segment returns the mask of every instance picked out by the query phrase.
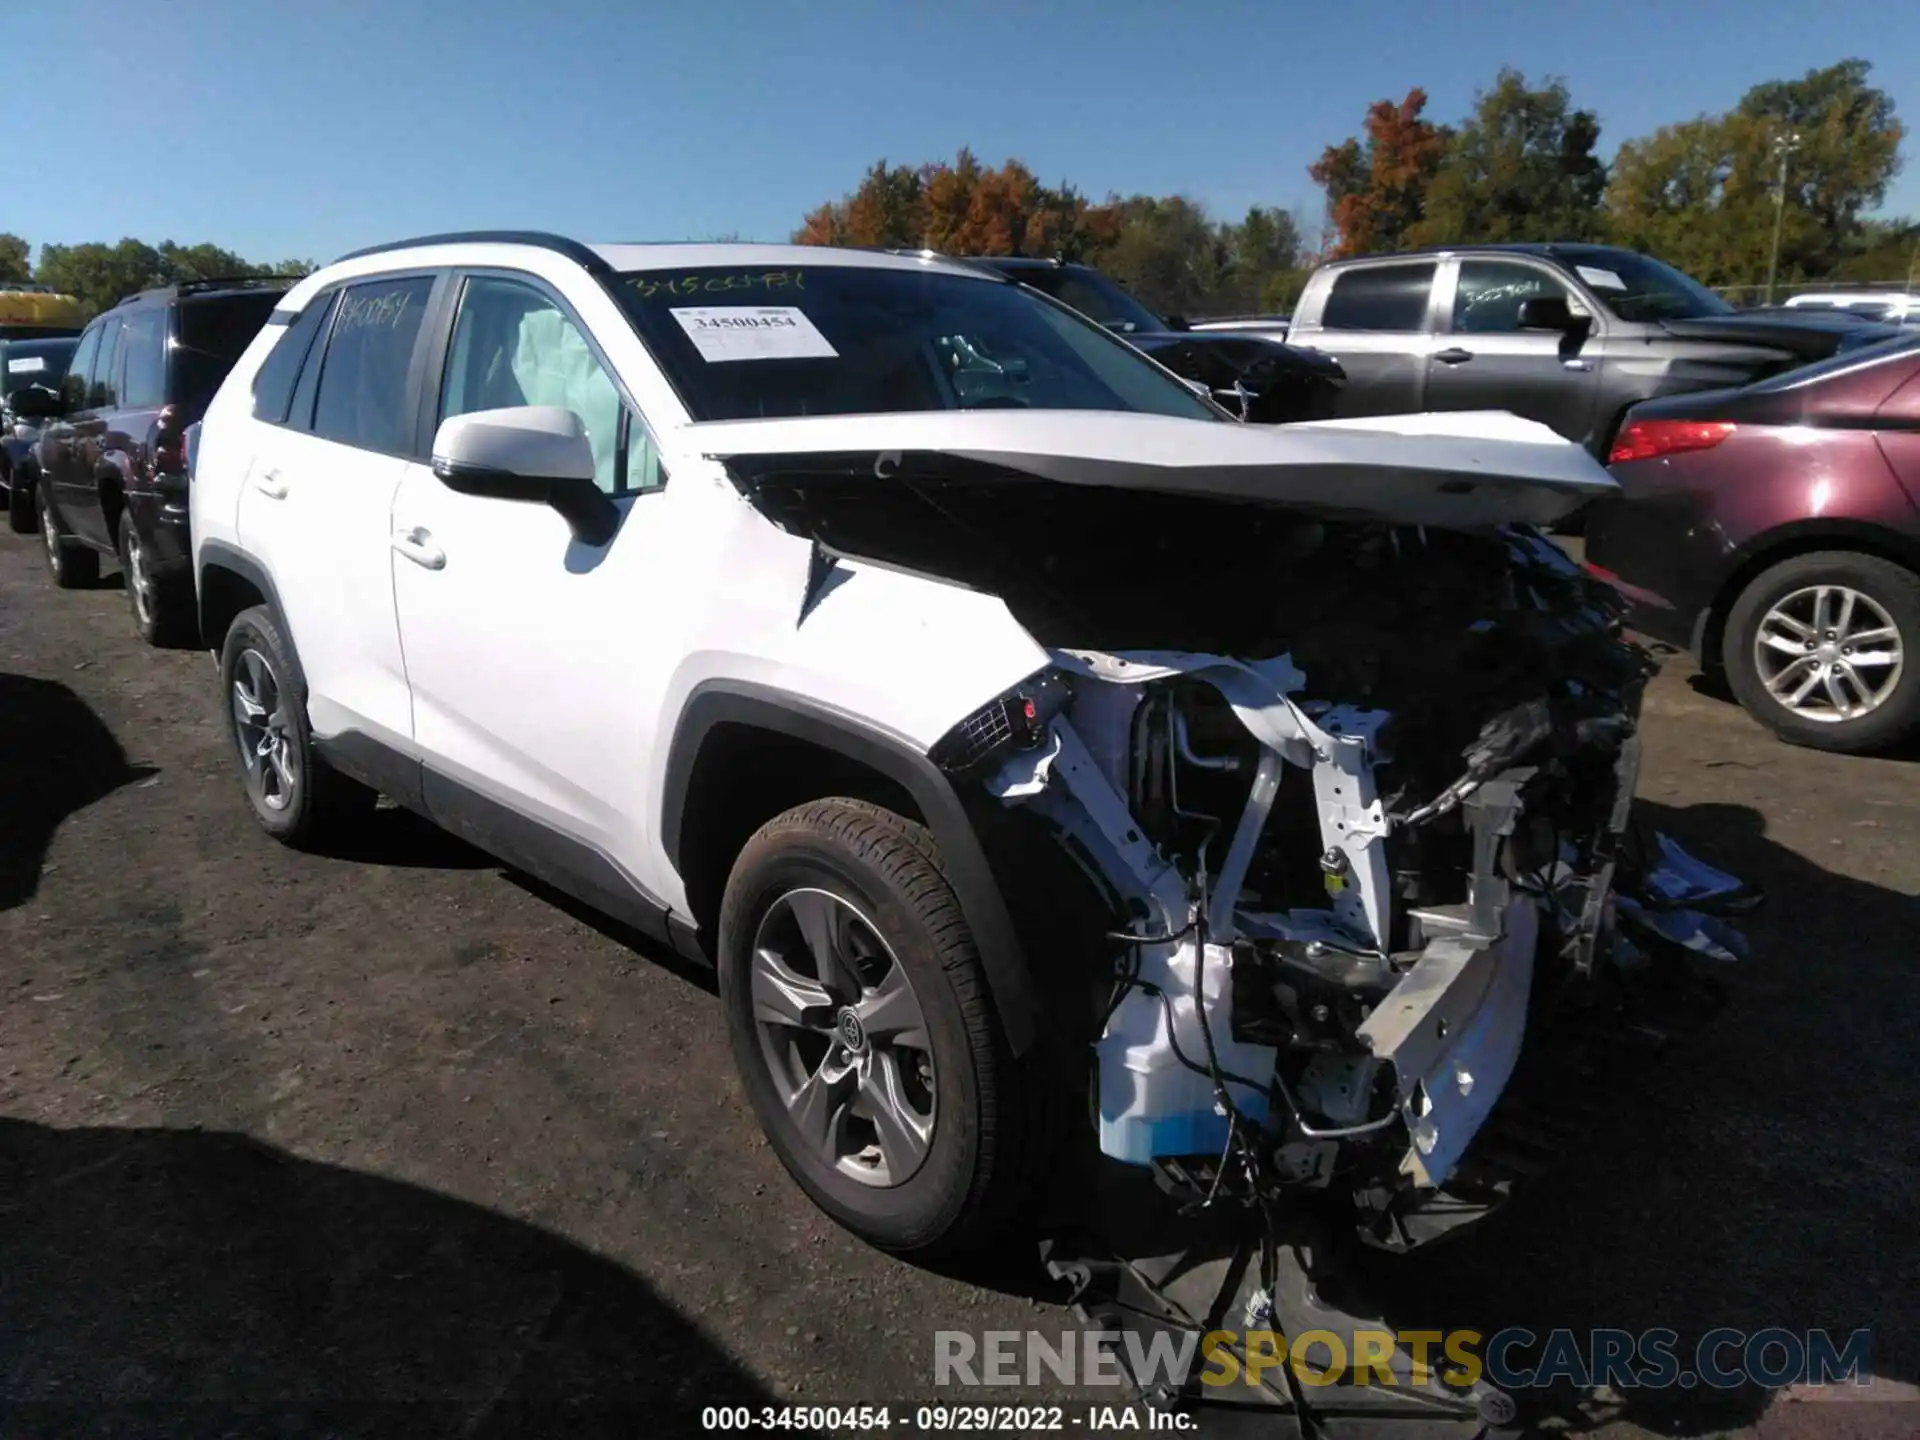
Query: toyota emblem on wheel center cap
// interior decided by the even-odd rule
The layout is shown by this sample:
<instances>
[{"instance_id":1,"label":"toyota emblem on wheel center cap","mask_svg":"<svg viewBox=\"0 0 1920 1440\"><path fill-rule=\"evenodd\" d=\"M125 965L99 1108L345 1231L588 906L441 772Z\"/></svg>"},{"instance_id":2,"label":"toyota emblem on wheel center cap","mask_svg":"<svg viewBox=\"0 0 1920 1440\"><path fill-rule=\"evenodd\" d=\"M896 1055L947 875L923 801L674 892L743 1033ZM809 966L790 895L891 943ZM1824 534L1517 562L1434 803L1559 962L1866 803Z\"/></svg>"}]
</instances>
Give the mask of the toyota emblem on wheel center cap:
<instances>
[{"instance_id":1,"label":"toyota emblem on wheel center cap","mask_svg":"<svg viewBox=\"0 0 1920 1440\"><path fill-rule=\"evenodd\" d=\"M837 1027L840 1040L848 1050L856 1052L863 1050L866 1045L866 1038L860 1018L851 1007L843 1007L837 1018Z\"/></svg>"}]
</instances>

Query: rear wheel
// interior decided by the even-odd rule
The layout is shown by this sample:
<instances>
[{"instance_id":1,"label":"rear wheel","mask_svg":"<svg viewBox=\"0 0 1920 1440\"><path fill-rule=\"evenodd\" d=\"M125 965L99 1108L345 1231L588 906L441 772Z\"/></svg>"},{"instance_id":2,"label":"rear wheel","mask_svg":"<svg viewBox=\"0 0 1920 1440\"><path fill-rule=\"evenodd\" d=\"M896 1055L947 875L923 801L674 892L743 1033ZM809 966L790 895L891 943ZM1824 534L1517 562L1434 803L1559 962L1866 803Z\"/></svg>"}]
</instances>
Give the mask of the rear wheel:
<instances>
[{"instance_id":1,"label":"rear wheel","mask_svg":"<svg viewBox=\"0 0 1920 1440\"><path fill-rule=\"evenodd\" d=\"M64 589L85 588L98 580L100 555L96 551L63 535L46 486L35 485L43 548L49 573L56 587Z\"/></svg>"},{"instance_id":2,"label":"rear wheel","mask_svg":"<svg viewBox=\"0 0 1920 1440\"><path fill-rule=\"evenodd\" d=\"M31 482L31 477L14 469L7 477L8 489L8 522L11 532L19 534L31 534L37 529L37 518L35 512L35 488Z\"/></svg>"},{"instance_id":3,"label":"rear wheel","mask_svg":"<svg viewBox=\"0 0 1920 1440\"><path fill-rule=\"evenodd\" d=\"M1920 674L1906 664L1907 652L1920 637L1920 577L1893 562L1871 555L1836 551L1798 555L1760 574L1739 596L1728 615L1722 659L1729 685L1745 709L1789 742L1845 753L1862 753L1893 744L1920 726Z\"/></svg>"},{"instance_id":4,"label":"rear wheel","mask_svg":"<svg viewBox=\"0 0 1920 1440\"><path fill-rule=\"evenodd\" d=\"M192 592L177 579L169 580L153 575L145 547L129 512L123 511L118 526L118 545L125 586L137 633L148 645L169 646L188 643L194 630Z\"/></svg>"},{"instance_id":5,"label":"rear wheel","mask_svg":"<svg viewBox=\"0 0 1920 1440\"><path fill-rule=\"evenodd\" d=\"M256 606L237 615L229 629L221 652L221 673L227 723L248 802L260 826L284 844L301 849L321 848L372 812L378 795L331 768L315 748L306 712L306 685L296 657L267 606Z\"/></svg>"},{"instance_id":6,"label":"rear wheel","mask_svg":"<svg viewBox=\"0 0 1920 1440\"><path fill-rule=\"evenodd\" d=\"M825 799L795 808L769 822L742 848L725 892L719 928L719 979L731 1043L747 1096L777 1156L808 1195L828 1214L875 1245L901 1252L976 1250L1007 1227L1038 1168L1035 1113L1020 1064L1009 1052L989 998L980 960L932 838L924 828L886 810L852 799Z\"/></svg>"}]
</instances>

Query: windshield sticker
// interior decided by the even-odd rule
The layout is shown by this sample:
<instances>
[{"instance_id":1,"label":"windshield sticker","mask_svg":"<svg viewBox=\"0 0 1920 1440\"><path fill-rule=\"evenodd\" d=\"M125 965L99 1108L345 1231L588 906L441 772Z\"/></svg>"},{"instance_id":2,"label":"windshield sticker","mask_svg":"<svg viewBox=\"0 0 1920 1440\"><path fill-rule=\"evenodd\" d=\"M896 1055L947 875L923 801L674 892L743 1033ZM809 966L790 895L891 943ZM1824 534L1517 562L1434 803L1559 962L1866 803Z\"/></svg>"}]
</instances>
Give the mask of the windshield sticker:
<instances>
[{"instance_id":1,"label":"windshield sticker","mask_svg":"<svg viewBox=\"0 0 1920 1440\"><path fill-rule=\"evenodd\" d=\"M795 271L714 275L692 275L676 278L639 277L630 282L637 295L644 299L663 294L680 298L689 298L705 294L742 294L760 290L770 291L805 290L804 272Z\"/></svg>"},{"instance_id":2,"label":"windshield sticker","mask_svg":"<svg viewBox=\"0 0 1920 1440\"><path fill-rule=\"evenodd\" d=\"M836 358L838 353L803 312L794 306L742 306L738 307L677 307L669 310L707 362L801 358Z\"/></svg>"},{"instance_id":3,"label":"windshield sticker","mask_svg":"<svg viewBox=\"0 0 1920 1440\"><path fill-rule=\"evenodd\" d=\"M1576 272L1587 284L1599 289L1625 291L1627 286L1620 276L1612 270L1602 268L1576 265Z\"/></svg>"},{"instance_id":4,"label":"windshield sticker","mask_svg":"<svg viewBox=\"0 0 1920 1440\"><path fill-rule=\"evenodd\" d=\"M7 363L7 369L10 374L44 372L47 367L44 357L36 356L29 356L10 359Z\"/></svg>"}]
</instances>

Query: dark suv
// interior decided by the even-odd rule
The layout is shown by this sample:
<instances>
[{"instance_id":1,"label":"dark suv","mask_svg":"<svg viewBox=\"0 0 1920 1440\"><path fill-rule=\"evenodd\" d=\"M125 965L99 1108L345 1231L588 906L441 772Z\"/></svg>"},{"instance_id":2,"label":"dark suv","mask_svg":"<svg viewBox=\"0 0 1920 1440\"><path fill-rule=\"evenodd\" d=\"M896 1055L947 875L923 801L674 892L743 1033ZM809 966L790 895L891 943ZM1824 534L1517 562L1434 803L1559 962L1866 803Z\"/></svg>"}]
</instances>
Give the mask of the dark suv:
<instances>
[{"instance_id":1,"label":"dark suv","mask_svg":"<svg viewBox=\"0 0 1920 1440\"><path fill-rule=\"evenodd\" d=\"M50 571L57 586L71 588L94 582L102 554L119 557L139 634L151 644L187 643L197 636L191 573L185 440L187 428L199 420L228 371L266 321L291 280L248 277L165 286L130 297L91 322L83 331L59 393L40 391L31 403L43 409L45 423L35 447L37 508Z\"/></svg>"}]
</instances>

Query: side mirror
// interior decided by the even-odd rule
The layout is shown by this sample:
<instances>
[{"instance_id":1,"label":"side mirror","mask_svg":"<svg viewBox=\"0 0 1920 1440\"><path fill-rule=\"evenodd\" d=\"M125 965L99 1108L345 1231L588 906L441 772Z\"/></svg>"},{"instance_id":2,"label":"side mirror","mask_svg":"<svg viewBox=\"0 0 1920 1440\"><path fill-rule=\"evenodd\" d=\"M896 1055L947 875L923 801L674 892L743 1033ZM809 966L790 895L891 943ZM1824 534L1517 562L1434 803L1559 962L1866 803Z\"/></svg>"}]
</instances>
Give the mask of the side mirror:
<instances>
[{"instance_id":1,"label":"side mirror","mask_svg":"<svg viewBox=\"0 0 1920 1440\"><path fill-rule=\"evenodd\" d=\"M432 472L453 491L476 496L549 505L566 519L574 535L584 543L600 547L612 539L619 525L620 510L595 483L595 462L585 426L574 412L558 406L522 406L467 413L444 421L436 432L432 455Z\"/></svg>"},{"instance_id":2,"label":"side mirror","mask_svg":"<svg viewBox=\"0 0 1920 1440\"><path fill-rule=\"evenodd\" d=\"M23 386L9 393L6 398L7 406L16 417L23 420L43 420L53 418L63 413L65 408L61 394L56 390L36 383Z\"/></svg>"},{"instance_id":3,"label":"side mirror","mask_svg":"<svg viewBox=\"0 0 1920 1440\"><path fill-rule=\"evenodd\" d=\"M1565 333L1574 329L1578 323L1564 298L1557 296L1535 296L1522 301L1518 314L1518 326L1524 330L1547 330Z\"/></svg>"}]
</instances>

